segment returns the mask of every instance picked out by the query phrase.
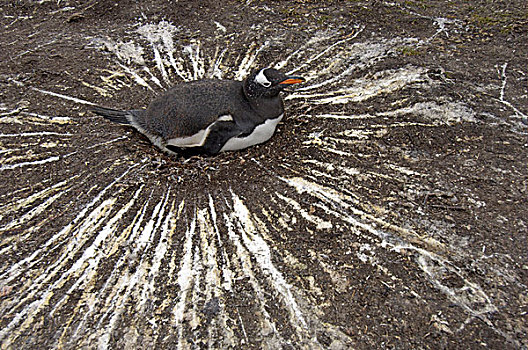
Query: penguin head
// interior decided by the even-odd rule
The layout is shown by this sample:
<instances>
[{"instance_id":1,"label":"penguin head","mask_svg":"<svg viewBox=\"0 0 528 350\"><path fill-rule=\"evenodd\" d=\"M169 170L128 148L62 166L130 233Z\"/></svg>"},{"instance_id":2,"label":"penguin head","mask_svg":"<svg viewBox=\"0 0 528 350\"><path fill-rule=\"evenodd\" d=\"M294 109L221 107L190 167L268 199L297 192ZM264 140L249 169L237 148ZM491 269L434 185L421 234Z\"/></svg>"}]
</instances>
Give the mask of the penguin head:
<instances>
[{"instance_id":1,"label":"penguin head","mask_svg":"<svg viewBox=\"0 0 528 350\"><path fill-rule=\"evenodd\" d=\"M269 98L277 96L283 89L293 84L304 82L304 78L297 76L289 76L273 68L265 68L253 71L244 82L244 89L248 98L256 98L267 97Z\"/></svg>"}]
</instances>

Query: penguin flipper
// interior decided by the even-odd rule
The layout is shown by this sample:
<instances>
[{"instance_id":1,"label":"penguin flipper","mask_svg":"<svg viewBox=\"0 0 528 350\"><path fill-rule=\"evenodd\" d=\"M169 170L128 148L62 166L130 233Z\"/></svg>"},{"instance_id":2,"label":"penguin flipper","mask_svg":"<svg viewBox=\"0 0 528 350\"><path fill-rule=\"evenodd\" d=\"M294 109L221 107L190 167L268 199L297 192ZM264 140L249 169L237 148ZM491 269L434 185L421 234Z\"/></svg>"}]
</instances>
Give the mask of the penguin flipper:
<instances>
[{"instance_id":1,"label":"penguin flipper","mask_svg":"<svg viewBox=\"0 0 528 350\"><path fill-rule=\"evenodd\" d=\"M243 132L234 121L221 121L214 124L202 147L205 153L210 155L214 155L220 152L228 140L241 134Z\"/></svg>"},{"instance_id":2,"label":"penguin flipper","mask_svg":"<svg viewBox=\"0 0 528 350\"><path fill-rule=\"evenodd\" d=\"M135 121L130 118L135 119L142 114L143 111L139 110L124 111L98 106L94 106L91 110L95 113L99 115L104 117L104 118L113 122L125 125L133 125Z\"/></svg>"},{"instance_id":3,"label":"penguin flipper","mask_svg":"<svg viewBox=\"0 0 528 350\"><path fill-rule=\"evenodd\" d=\"M182 143L182 140L171 140L163 146L168 150L174 153L187 157L198 154L215 155L219 153L226 142L233 137L239 135L243 132L234 121L228 120L225 118L213 123L199 135L201 138L200 142L191 145ZM186 138L194 141L195 136Z\"/></svg>"}]
</instances>

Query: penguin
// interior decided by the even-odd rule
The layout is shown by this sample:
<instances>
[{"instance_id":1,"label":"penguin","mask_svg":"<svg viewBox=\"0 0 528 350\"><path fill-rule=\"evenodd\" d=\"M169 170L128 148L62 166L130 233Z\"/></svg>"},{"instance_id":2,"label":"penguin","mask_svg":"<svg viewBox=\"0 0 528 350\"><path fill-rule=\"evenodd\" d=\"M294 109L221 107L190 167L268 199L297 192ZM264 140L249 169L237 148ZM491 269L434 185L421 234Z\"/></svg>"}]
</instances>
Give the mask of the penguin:
<instances>
[{"instance_id":1,"label":"penguin","mask_svg":"<svg viewBox=\"0 0 528 350\"><path fill-rule=\"evenodd\" d=\"M168 154L190 155L199 154L215 155L221 152L238 150L266 142L274 133L278 123L282 120L284 113L284 105L280 93L288 86L304 82L304 78L297 76L290 76L272 68L264 68L252 71L244 81L205 79L177 84L152 101L146 109L122 111L98 106L92 108L93 112L113 122L131 126L143 134L156 146Z\"/></svg>"}]
</instances>

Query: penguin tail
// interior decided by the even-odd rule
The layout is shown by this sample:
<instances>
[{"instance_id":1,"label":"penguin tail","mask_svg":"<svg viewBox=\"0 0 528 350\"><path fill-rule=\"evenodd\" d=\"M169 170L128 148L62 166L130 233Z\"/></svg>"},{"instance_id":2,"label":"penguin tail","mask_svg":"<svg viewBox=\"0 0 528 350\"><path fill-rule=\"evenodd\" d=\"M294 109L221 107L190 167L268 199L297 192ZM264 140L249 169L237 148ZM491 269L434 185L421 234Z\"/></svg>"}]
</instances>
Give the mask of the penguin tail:
<instances>
[{"instance_id":1,"label":"penguin tail","mask_svg":"<svg viewBox=\"0 0 528 350\"><path fill-rule=\"evenodd\" d=\"M130 112L103 107L97 106L91 107L91 111L113 122L125 125L131 125L130 117L132 116Z\"/></svg>"}]
</instances>

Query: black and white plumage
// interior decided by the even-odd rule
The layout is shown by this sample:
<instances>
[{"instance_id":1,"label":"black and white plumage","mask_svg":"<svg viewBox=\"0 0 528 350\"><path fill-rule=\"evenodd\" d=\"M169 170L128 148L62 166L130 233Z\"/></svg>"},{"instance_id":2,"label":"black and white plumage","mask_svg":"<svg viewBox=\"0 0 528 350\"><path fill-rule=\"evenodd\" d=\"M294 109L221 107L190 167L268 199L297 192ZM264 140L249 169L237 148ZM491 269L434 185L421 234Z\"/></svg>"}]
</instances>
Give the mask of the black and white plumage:
<instances>
[{"instance_id":1,"label":"black and white plumage","mask_svg":"<svg viewBox=\"0 0 528 350\"><path fill-rule=\"evenodd\" d=\"M221 152L241 149L265 142L274 134L277 125L283 117L284 107L280 92L289 85L304 82L303 78L295 76L288 76L271 67L254 71L243 81L205 79L178 84L156 99L144 110L134 110L122 111L101 107L94 107L93 111L111 121L132 126L149 138L152 143L168 153L188 154L203 153L213 155Z\"/></svg>"}]
</instances>

